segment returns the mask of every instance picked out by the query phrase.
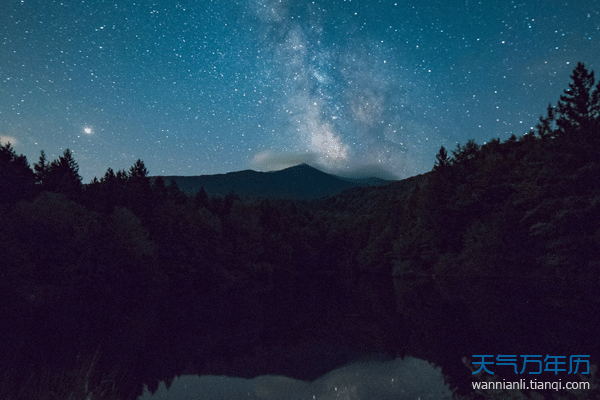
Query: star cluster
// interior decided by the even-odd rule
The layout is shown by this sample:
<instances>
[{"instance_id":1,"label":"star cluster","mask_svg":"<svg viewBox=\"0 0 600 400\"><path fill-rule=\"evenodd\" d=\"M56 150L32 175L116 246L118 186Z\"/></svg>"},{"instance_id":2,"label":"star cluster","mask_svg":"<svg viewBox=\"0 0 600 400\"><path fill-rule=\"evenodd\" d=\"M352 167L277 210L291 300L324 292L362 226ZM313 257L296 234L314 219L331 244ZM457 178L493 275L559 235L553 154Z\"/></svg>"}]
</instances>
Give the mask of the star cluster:
<instances>
[{"instance_id":1,"label":"star cluster","mask_svg":"<svg viewBox=\"0 0 600 400\"><path fill-rule=\"evenodd\" d=\"M440 145L451 148L472 138L479 142L526 133L568 84L570 72L579 60L592 70L600 66L600 54L597 50L600 31L600 2L482 1L442 2L427 0L417 2L340 0L316 1L280 0L229 0L126 2L99 0L10 0L0 5L0 141L10 142L33 163L44 149L50 158L60 155L65 148L72 149L85 182L104 173L107 168L127 168L140 157L154 175L199 175L246 169L277 169L304 162L344 175L360 169L382 176L406 177L429 170Z\"/></svg>"}]
</instances>

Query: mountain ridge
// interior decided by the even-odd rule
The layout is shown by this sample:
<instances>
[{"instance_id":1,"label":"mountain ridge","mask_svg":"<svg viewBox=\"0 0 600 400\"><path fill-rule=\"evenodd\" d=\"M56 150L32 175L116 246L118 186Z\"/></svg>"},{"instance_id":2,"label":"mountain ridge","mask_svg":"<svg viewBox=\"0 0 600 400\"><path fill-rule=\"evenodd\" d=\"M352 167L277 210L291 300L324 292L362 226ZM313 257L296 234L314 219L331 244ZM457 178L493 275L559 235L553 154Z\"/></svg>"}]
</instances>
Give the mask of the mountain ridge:
<instances>
[{"instance_id":1,"label":"mountain ridge","mask_svg":"<svg viewBox=\"0 0 600 400\"><path fill-rule=\"evenodd\" d=\"M191 176L180 176L174 175L160 176L167 184L174 182L184 192L189 195L194 195L202 189L209 195L220 195L224 196L232 192L242 197L269 198L315 199L338 194L347 189L358 187L385 185L394 181L374 177L368 178L345 178L324 172L305 163L282 169L283 170L262 172L249 169L218 174ZM153 179L159 178L156 175Z\"/></svg>"}]
</instances>

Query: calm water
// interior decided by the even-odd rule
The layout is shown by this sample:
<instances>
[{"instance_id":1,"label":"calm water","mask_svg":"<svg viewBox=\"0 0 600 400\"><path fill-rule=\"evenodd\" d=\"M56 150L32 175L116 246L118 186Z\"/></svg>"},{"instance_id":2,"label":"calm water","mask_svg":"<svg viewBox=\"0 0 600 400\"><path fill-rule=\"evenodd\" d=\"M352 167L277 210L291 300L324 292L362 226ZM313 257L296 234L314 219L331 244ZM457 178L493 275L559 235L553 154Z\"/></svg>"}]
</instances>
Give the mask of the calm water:
<instances>
[{"instance_id":1,"label":"calm water","mask_svg":"<svg viewBox=\"0 0 600 400\"><path fill-rule=\"evenodd\" d=\"M14 302L5 304L7 332L26 332L28 337L10 336L0 346L9 357L10 368L0 371L0 397L5 398L16 389L32 388L27 398L52 399L51 393L72 393L83 399L89 391L88 382L96 393L109 393L120 399L137 399L146 386L146 392L141 399L313 399L444 399L451 393L469 393L473 379L470 368L473 354L492 354L590 355L591 364L598 364L600 330L596 322L600 319L600 300L598 280L581 277L544 279L499 277L479 279L463 277L431 277L395 279L365 275L341 278L334 275L281 277L266 285L245 281L233 288L218 288L200 300L172 295L172 303L161 305L159 318L151 315L144 304L133 310L126 302L120 315L115 313L116 308L89 309L76 293L67 303L72 309L58 311L6 297ZM85 347L85 331L104 341L102 346ZM518 380L518 376L508 368L497 372L496 379ZM574 378L563 374L541 374L537 379L546 380ZM82 312L95 312L99 319L81 318ZM92 321L90 326L78 326L79 320Z\"/></svg>"},{"instance_id":2,"label":"calm water","mask_svg":"<svg viewBox=\"0 0 600 400\"><path fill-rule=\"evenodd\" d=\"M439 368L435 368L425 361L409 357L402 359L383 361L358 362L335 370L312 382L293 379L282 376L263 376L252 379L206 376L201 377L186 375L175 378L168 390L163 382L154 396L147 391L139 400L214 400L233 399L271 400L338 399L349 400L450 399L451 392L445 383Z\"/></svg>"},{"instance_id":3,"label":"calm water","mask_svg":"<svg viewBox=\"0 0 600 400\"><path fill-rule=\"evenodd\" d=\"M439 277L403 279L361 279L342 287L324 280L310 285L311 300L298 310L305 317L302 336L318 337L320 341L304 347L291 343L248 357L245 362L234 362L220 371L254 371L249 375L259 377L252 379L186 375L177 377L168 391L163 383L153 397L147 392L142 400L171 399L439 399L448 398L458 386L460 393L468 392L473 378L468 366L473 354L550 354L554 355L597 354L598 327L591 322L600 316L597 286L590 282L559 279L539 279ZM384 354L377 359L366 362L359 356L363 354ZM505 372L502 378L518 380L523 377ZM270 368L288 373L264 375L258 371L269 372ZM558 377L546 374L536 378L552 380Z\"/></svg>"}]
</instances>

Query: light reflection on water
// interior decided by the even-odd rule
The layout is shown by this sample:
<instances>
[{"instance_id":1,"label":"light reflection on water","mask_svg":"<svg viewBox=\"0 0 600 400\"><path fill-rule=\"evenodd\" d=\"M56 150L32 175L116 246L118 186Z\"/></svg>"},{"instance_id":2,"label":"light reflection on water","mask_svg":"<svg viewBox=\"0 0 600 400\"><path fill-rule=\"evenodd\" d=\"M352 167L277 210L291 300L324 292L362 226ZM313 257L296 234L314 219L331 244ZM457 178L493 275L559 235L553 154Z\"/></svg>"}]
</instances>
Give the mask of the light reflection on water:
<instances>
[{"instance_id":1,"label":"light reflection on water","mask_svg":"<svg viewBox=\"0 0 600 400\"><path fill-rule=\"evenodd\" d=\"M312 382L303 381L280 376L261 376L254 379L248 379L213 376L200 376L184 375L176 378L167 391L165 384L161 383L157 392L153 395L146 390L140 400L239 400L243 399L262 400L325 400L333 399L348 400L451 399L451 392L445 383L441 371L425 361L410 357L393 361L377 362L357 362L332 371Z\"/></svg>"}]
</instances>

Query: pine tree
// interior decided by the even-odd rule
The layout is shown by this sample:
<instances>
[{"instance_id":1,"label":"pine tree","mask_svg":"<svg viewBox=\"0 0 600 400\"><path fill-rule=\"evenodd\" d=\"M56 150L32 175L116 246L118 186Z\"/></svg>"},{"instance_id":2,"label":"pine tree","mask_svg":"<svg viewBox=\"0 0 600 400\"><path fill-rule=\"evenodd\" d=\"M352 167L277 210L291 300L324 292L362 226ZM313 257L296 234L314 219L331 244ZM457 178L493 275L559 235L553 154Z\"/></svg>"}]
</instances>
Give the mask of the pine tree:
<instances>
[{"instance_id":1,"label":"pine tree","mask_svg":"<svg viewBox=\"0 0 600 400\"><path fill-rule=\"evenodd\" d=\"M133 166L129 169L129 173L128 175L130 179L134 179L135 180L140 179L144 179L148 178L148 171L145 165L141 159L138 159Z\"/></svg>"},{"instance_id":2,"label":"pine tree","mask_svg":"<svg viewBox=\"0 0 600 400\"><path fill-rule=\"evenodd\" d=\"M39 184L43 184L44 180L45 180L48 173L49 168L49 164L45 153L43 149L41 152L40 157L38 163L34 164L34 169L36 178L36 182Z\"/></svg>"},{"instance_id":3,"label":"pine tree","mask_svg":"<svg viewBox=\"0 0 600 400\"><path fill-rule=\"evenodd\" d=\"M126 171L122 169L120 170L118 170L115 176L117 182L123 182L127 181L128 177L128 175Z\"/></svg>"},{"instance_id":4,"label":"pine tree","mask_svg":"<svg viewBox=\"0 0 600 400\"><path fill-rule=\"evenodd\" d=\"M451 161L448 157L448 153L444 146L441 146L440 150L436 156L436 161L433 169L434 171L443 170L449 166L451 162Z\"/></svg>"},{"instance_id":5,"label":"pine tree","mask_svg":"<svg viewBox=\"0 0 600 400\"><path fill-rule=\"evenodd\" d=\"M161 176L156 176L152 181L152 188L155 192L160 193L165 193L166 195L166 184L163 177Z\"/></svg>"},{"instance_id":6,"label":"pine tree","mask_svg":"<svg viewBox=\"0 0 600 400\"><path fill-rule=\"evenodd\" d=\"M457 144L457 148L453 152L453 158L456 164L466 164L475 158L479 152L480 148L478 144L473 140L475 139L470 139L464 146L460 146L460 144Z\"/></svg>"},{"instance_id":7,"label":"pine tree","mask_svg":"<svg viewBox=\"0 0 600 400\"><path fill-rule=\"evenodd\" d=\"M109 167L106 172L104 176L101 178L101 182L104 183L111 184L115 182L117 178L116 177L113 169Z\"/></svg>"},{"instance_id":8,"label":"pine tree","mask_svg":"<svg viewBox=\"0 0 600 400\"><path fill-rule=\"evenodd\" d=\"M127 190L127 206L136 213L137 216L148 215L151 211L152 204L150 200L152 196L152 189L150 179L148 176L148 171L142 160L138 159L128 171L126 184Z\"/></svg>"},{"instance_id":9,"label":"pine tree","mask_svg":"<svg viewBox=\"0 0 600 400\"><path fill-rule=\"evenodd\" d=\"M595 91L592 96L592 89L594 86L594 72L588 72L583 63L579 62L573 72L571 76L572 81L569 86L560 97L557 108L559 115L557 121L557 125L561 129L561 133L567 133L571 134L583 130L587 130L591 127L591 123L593 119L593 113L597 107L593 102L595 97L597 102L598 95Z\"/></svg>"},{"instance_id":10,"label":"pine tree","mask_svg":"<svg viewBox=\"0 0 600 400\"><path fill-rule=\"evenodd\" d=\"M201 207L207 207L209 203L209 197L205 190L204 191L204 187L201 187L194 197L194 200L195 204Z\"/></svg>"},{"instance_id":11,"label":"pine tree","mask_svg":"<svg viewBox=\"0 0 600 400\"><path fill-rule=\"evenodd\" d=\"M35 178L34 174L29 165L24 155L17 155L10 143L0 146L0 203L6 202L10 203L30 197L34 193L35 185L34 187Z\"/></svg>"},{"instance_id":12,"label":"pine tree","mask_svg":"<svg viewBox=\"0 0 600 400\"><path fill-rule=\"evenodd\" d=\"M123 198L124 196L125 179L119 178L113 169L109 167L101 179L96 192L96 198L93 200L102 211L111 211L115 206L124 204Z\"/></svg>"},{"instance_id":13,"label":"pine tree","mask_svg":"<svg viewBox=\"0 0 600 400\"><path fill-rule=\"evenodd\" d=\"M555 136L554 123L556 116L554 107L550 104L548 104L547 111L547 117L540 117L539 120L540 121L536 126L537 133L541 139L553 139Z\"/></svg>"},{"instance_id":14,"label":"pine tree","mask_svg":"<svg viewBox=\"0 0 600 400\"><path fill-rule=\"evenodd\" d=\"M578 63L571 76L572 81L569 85L569 89L565 90L558 103L557 110L558 117L557 122L558 128L557 132L561 139L560 143L564 150L564 159L572 166L578 165L582 166L588 163L597 161L597 155L600 150L600 83L594 87L594 72L588 72L582 63Z\"/></svg>"},{"instance_id":15,"label":"pine tree","mask_svg":"<svg viewBox=\"0 0 600 400\"><path fill-rule=\"evenodd\" d=\"M592 103L591 114L596 126L600 125L600 80L599 80L592 94Z\"/></svg>"},{"instance_id":16,"label":"pine tree","mask_svg":"<svg viewBox=\"0 0 600 400\"><path fill-rule=\"evenodd\" d=\"M62 156L52 162L48 168L43 186L47 190L66 194L71 196L79 194L83 186L81 177L79 174L79 167L77 163L74 159L70 149L66 149Z\"/></svg>"}]
</instances>

